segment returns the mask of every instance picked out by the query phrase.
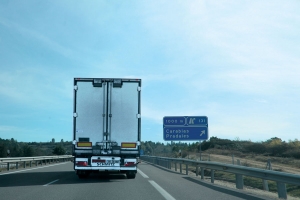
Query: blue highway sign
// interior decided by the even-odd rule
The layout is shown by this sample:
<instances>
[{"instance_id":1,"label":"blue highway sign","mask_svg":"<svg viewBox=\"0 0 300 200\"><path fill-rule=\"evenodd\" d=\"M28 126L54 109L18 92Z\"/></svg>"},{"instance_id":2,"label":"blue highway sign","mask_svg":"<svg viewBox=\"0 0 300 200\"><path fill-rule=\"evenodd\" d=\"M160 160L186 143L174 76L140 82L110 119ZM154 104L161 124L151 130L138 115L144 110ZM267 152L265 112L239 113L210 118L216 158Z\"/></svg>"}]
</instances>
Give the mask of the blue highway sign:
<instances>
[{"instance_id":1,"label":"blue highway sign","mask_svg":"<svg viewBox=\"0 0 300 200\"><path fill-rule=\"evenodd\" d=\"M163 122L164 125L169 126L175 126L179 125L180 126L184 126L186 123L186 118L184 117L180 117L174 116L172 117L164 117Z\"/></svg>"},{"instance_id":2,"label":"blue highway sign","mask_svg":"<svg viewBox=\"0 0 300 200\"><path fill-rule=\"evenodd\" d=\"M164 127L164 140L173 141L192 140L204 140L208 139L208 127Z\"/></svg>"},{"instance_id":3,"label":"blue highway sign","mask_svg":"<svg viewBox=\"0 0 300 200\"><path fill-rule=\"evenodd\" d=\"M163 136L164 140L169 141L180 141L187 140L185 141L194 140L207 140L208 138L208 118L205 116L169 116L163 118Z\"/></svg>"},{"instance_id":4,"label":"blue highway sign","mask_svg":"<svg viewBox=\"0 0 300 200\"><path fill-rule=\"evenodd\" d=\"M186 125L189 126L208 126L208 120L206 116L202 116L200 117L186 117Z\"/></svg>"}]
</instances>

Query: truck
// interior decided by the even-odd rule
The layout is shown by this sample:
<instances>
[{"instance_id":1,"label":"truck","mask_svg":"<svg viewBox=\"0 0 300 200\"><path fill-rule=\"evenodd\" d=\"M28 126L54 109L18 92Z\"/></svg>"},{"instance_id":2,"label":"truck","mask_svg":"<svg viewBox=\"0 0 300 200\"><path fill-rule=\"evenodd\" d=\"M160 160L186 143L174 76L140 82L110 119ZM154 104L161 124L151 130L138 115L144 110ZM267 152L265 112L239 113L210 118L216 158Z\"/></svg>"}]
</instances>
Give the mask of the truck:
<instances>
[{"instance_id":1,"label":"truck","mask_svg":"<svg viewBox=\"0 0 300 200\"><path fill-rule=\"evenodd\" d=\"M123 78L74 78L74 96L73 119L73 147L72 154L74 157L74 169L79 178L87 178L92 172L117 173L126 174L128 179L134 179L136 176L140 153L141 137L141 79Z\"/></svg>"}]
</instances>

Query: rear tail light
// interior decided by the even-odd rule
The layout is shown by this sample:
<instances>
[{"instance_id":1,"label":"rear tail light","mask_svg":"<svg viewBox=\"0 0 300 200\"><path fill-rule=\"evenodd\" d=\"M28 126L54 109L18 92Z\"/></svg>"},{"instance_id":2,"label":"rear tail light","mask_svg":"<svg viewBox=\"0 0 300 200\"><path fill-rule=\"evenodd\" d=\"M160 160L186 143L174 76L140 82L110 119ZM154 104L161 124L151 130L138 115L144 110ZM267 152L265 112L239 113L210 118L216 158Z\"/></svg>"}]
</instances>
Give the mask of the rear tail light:
<instances>
[{"instance_id":1,"label":"rear tail light","mask_svg":"<svg viewBox=\"0 0 300 200\"><path fill-rule=\"evenodd\" d=\"M127 167L130 166L135 166L135 162L127 162L123 165Z\"/></svg>"},{"instance_id":2,"label":"rear tail light","mask_svg":"<svg viewBox=\"0 0 300 200\"><path fill-rule=\"evenodd\" d=\"M79 166L88 166L88 162L84 161L76 161L76 165Z\"/></svg>"}]
</instances>

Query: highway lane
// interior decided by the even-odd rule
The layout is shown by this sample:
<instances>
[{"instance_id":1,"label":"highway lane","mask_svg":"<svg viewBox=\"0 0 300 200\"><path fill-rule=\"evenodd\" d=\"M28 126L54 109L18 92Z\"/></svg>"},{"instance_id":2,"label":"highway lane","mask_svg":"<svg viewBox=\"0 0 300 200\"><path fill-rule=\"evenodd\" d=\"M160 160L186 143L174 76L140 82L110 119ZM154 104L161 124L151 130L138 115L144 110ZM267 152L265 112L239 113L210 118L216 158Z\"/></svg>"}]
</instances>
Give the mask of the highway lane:
<instances>
[{"instance_id":1,"label":"highway lane","mask_svg":"<svg viewBox=\"0 0 300 200\"><path fill-rule=\"evenodd\" d=\"M82 200L87 199L142 199L151 200L149 199L163 200L164 198L149 182L145 180L145 178L138 174L136 179L127 179L125 175L121 174L106 175L102 174L91 175L88 179L79 179L75 174L73 167L73 163L70 162L57 165L17 172L17 173L6 174L4 173L0 174L0 193L1 199L11 200L36 199L46 200L61 199L71 200L76 199Z\"/></svg>"},{"instance_id":2,"label":"highway lane","mask_svg":"<svg viewBox=\"0 0 300 200\"><path fill-rule=\"evenodd\" d=\"M142 160L142 164L139 165L139 169L143 171L149 178L153 180L163 188L169 193L176 199L180 200L187 199L192 200L196 199L207 200L215 199L230 200L246 199L257 200L268 199L265 197L261 197L256 195L250 194L242 190L236 190L212 184L209 182L200 180L200 177L196 178L173 171L167 169L162 167L151 164L145 163Z\"/></svg>"},{"instance_id":3,"label":"highway lane","mask_svg":"<svg viewBox=\"0 0 300 200\"><path fill-rule=\"evenodd\" d=\"M0 197L7 200L14 199L39 199L43 200L54 199L76 199L80 200L89 199L128 199L133 200L138 199L149 200L178 199L176 200L185 199L249 199L260 200L266 198L260 198L246 193L242 191L228 189L205 182L162 168L143 162L139 166L139 172L135 179L127 179L125 175L119 174L105 175L100 173L91 175L88 179L79 179L75 174L73 167L73 163L69 162L46 166L42 168L30 168L30 170L7 174L3 173L0 174Z\"/></svg>"}]
</instances>

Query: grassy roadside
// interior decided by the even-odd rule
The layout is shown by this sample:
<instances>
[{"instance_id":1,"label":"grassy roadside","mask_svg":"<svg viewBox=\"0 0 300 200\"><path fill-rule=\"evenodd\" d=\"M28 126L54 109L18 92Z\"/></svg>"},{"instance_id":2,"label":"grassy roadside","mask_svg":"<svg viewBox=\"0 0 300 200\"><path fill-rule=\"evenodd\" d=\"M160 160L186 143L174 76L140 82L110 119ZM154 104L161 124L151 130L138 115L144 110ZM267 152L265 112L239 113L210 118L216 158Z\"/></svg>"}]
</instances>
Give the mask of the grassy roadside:
<instances>
[{"instance_id":1,"label":"grassy roadside","mask_svg":"<svg viewBox=\"0 0 300 200\"><path fill-rule=\"evenodd\" d=\"M202 159L206 161L208 160L216 162L220 162L230 164L232 164L232 158L234 158L235 165L238 158L241 161L241 165L248 167L252 167L257 168L266 169L266 164L269 159L271 160L273 170L278 171L297 174L300 174L300 161L299 159L275 157L270 157L261 155L247 154L243 154L239 152L228 151L224 150L220 151L213 150L203 152ZM247 176L243 176L244 180L244 185L261 190L263 190L263 180L261 179ZM235 184L236 179L235 174L225 172L221 171L215 171L215 180L230 182ZM300 198L300 186L291 185L286 183L287 194L293 197ZM277 185L275 181L268 181L269 191L277 193ZM199 154L195 154L190 153L187 158L197 160L199 160ZM205 176L210 176L210 170L205 170ZM190 170L195 173L195 168L191 168Z\"/></svg>"},{"instance_id":2,"label":"grassy roadside","mask_svg":"<svg viewBox=\"0 0 300 200\"><path fill-rule=\"evenodd\" d=\"M244 185L247 186L258 189L263 190L263 181L262 179L246 176L244 176ZM215 179L218 180L226 181L230 182L235 183L236 178L234 174L229 173L220 171L215 171ZM287 194L291 196L300 198L300 186L297 186L288 184L286 185L287 193ZM269 191L277 193L277 185L275 181L268 181ZM208 176L210 176L210 170L208 171L207 169L206 174Z\"/></svg>"}]
</instances>

